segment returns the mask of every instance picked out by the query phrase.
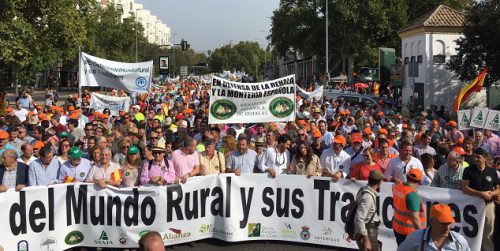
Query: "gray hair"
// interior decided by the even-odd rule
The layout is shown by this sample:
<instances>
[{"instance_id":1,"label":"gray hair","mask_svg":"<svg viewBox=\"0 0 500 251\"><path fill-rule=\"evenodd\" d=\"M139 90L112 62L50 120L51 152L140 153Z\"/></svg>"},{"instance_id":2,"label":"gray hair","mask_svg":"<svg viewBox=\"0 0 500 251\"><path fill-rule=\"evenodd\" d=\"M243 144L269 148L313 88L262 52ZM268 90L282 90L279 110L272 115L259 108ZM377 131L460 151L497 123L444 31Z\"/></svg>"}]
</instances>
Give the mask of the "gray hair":
<instances>
[{"instance_id":1,"label":"gray hair","mask_svg":"<svg viewBox=\"0 0 500 251\"><path fill-rule=\"evenodd\" d=\"M2 157L5 157L16 160L18 157L17 152L12 149L9 149L3 152Z\"/></svg>"}]
</instances>

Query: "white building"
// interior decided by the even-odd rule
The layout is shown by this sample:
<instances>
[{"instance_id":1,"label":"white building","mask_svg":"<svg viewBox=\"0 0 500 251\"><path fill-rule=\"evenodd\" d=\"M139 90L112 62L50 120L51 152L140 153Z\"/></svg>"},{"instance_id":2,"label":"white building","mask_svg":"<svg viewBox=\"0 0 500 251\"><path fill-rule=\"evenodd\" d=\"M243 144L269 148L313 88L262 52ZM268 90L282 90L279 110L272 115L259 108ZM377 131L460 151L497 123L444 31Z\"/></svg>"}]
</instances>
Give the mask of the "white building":
<instances>
[{"instance_id":1,"label":"white building","mask_svg":"<svg viewBox=\"0 0 500 251\"><path fill-rule=\"evenodd\" d=\"M161 46L165 46L170 44L170 28L155 16L151 14L150 10L146 10L142 4L136 3L132 0L96 0L103 6L114 4L115 8L121 13L121 21L126 18L135 17L137 22L143 26L144 30L144 35L148 40L149 43L156 44Z\"/></svg>"},{"instance_id":2,"label":"white building","mask_svg":"<svg viewBox=\"0 0 500 251\"><path fill-rule=\"evenodd\" d=\"M463 27L465 17L463 13L443 5L440 5L435 9L416 19L398 32L402 40L402 57L404 61L403 90L402 89L403 107L403 111L428 109L430 105L445 106L447 110L451 110L455 101L457 94L463 83L459 81L455 74L450 71L446 68L446 64L456 53L456 40L462 37Z\"/></svg>"}]
</instances>

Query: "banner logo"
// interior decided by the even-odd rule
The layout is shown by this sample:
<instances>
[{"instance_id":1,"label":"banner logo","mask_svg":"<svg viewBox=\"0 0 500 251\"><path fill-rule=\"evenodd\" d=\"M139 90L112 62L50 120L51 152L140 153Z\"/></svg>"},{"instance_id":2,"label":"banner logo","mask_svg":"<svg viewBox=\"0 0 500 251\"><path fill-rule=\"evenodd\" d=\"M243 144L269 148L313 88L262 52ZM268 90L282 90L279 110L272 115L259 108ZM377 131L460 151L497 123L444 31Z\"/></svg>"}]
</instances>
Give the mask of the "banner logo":
<instances>
[{"instance_id":1,"label":"banner logo","mask_svg":"<svg viewBox=\"0 0 500 251\"><path fill-rule=\"evenodd\" d=\"M17 251L29 251L29 246L27 241L25 240L21 240L23 241L19 241L17 245Z\"/></svg>"},{"instance_id":2,"label":"banner logo","mask_svg":"<svg viewBox=\"0 0 500 251\"><path fill-rule=\"evenodd\" d=\"M69 233L68 233L65 238L65 243L69 245L75 245L80 243L83 241L84 237L83 233L79 231L73 231Z\"/></svg>"},{"instance_id":3,"label":"banner logo","mask_svg":"<svg viewBox=\"0 0 500 251\"><path fill-rule=\"evenodd\" d=\"M260 237L261 233L261 223L249 223L247 229L248 227L248 237Z\"/></svg>"},{"instance_id":4,"label":"banner logo","mask_svg":"<svg viewBox=\"0 0 500 251\"><path fill-rule=\"evenodd\" d=\"M144 88L147 84L147 80L143 77L138 77L136 80L136 86L140 88Z\"/></svg>"},{"instance_id":5,"label":"banner logo","mask_svg":"<svg viewBox=\"0 0 500 251\"><path fill-rule=\"evenodd\" d=\"M170 232L165 234L163 238L163 240L173 240L177 241L189 238L190 236L191 238L191 233L189 232L184 232L180 229L173 228L169 228L169 230Z\"/></svg>"},{"instance_id":6,"label":"banner logo","mask_svg":"<svg viewBox=\"0 0 500 251\"><path fill-rule=\"evenodd\" d=\"M269 108L270 111L275 117L282 118L288 117L294 110L294 103L290 99L283 97L278 97L271 101Z\"/></svg>"},{"instance_id":7,"label":"banner logo","mask_svg":"<svg viewBox=\"0 0 500 251\"><path fill-rule=\"evenodd\" d=\"M56 242L55 238L49 237L44 239L43 239L41 243L40 242L41 250L44 251L55 251L55 247L57 246L57 240Z\"/></svg>"},{"instance_id":8,"label":"banner logo","mask_svg":"<svg viewBox=\"0 0 500 251\"><path fill-rule=\"evenodd\" d=\"M300 234L301 239L304 240L309 240L311 236L310 232L309 231L310 228L307 226L301 226L302 230Z\"/></svg>"},{"instance_id":9,"label":"banner logo","mask_svg":"<svg viewBox=\"0 0 500 251\"><path fill-rule=\"evenodd\" d=\"M489 127L496 128L498 128L500 125L499 126L500 122L499 116L500 115L496 114L493 120L489 123Z\"/></svg>"},{"instance_id":10,"label":"banner logo","mask_svg":"<svg viewBox=\"0 0 500 251\"><path fill-rule=\"evenodd\" d=\"M217 101L211 105L211 110L212 116L213 116L218 119L223 120L229 119L231 117L235 114L237 109L235 104L232 102L228 100L224 99Z\"/></svg>"},{"instance_id":11,"label":"banner logo","mask_svg":"<svg viewBox=\"0 0 500 251\"><path fill-rule=\"evenodd\" d=\"M474 120L475 123L478 124L482 124L484 119L483 116L483 114L481 110Z\"/></svg>"},{"instance_id":12,"label":"banner logo","mask_svg":"<svg viewBox=\"0 0 500 251\"><path fill-rule=\"evenodd\" d=\"M104 245L113 244L113 242L109 240L109 238L106 232L104 231L102 231L99 238L93 242L96 244L100 244Z\"/></svg>"}]
</instances>

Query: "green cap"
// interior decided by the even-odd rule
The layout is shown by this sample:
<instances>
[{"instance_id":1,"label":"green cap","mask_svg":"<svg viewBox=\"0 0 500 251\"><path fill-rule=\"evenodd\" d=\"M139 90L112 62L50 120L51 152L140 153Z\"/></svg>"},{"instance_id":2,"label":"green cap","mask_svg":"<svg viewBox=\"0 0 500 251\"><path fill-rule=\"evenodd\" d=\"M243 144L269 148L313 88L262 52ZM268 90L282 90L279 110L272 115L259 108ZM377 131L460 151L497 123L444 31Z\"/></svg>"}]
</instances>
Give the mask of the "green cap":
<instances>
[{"instance_id":1,"label":"green cap","mask_svg":"<svg viewBox=\"0 0 500 251\"><path fill-rule=\"evenodd\" d=\"M139 150L137 146L133 145L129 147L127 151L127 154L135 154L139 153Z\"/></svg>"},{"instance_id":2,"label":"green cap","mask_svg":"<svg viewBox=\"0 0 500 251\"><path fill-rule=\"evenodd\" d=\"M82 157L83 153L77 146L74 146L69 149L68 154L71 158L77 159Z\"/></svg>"},{"instance_id":3,"label":"green cap","mask_svg":"<svg viewBox=\"0 0 500 251\"><path fill-rule=\"evenodd\" d=\"M69 137L69 133L64 131L60 133L59 133L58 137L61 138L68 138Z\"/></svg>"}]
</instances>

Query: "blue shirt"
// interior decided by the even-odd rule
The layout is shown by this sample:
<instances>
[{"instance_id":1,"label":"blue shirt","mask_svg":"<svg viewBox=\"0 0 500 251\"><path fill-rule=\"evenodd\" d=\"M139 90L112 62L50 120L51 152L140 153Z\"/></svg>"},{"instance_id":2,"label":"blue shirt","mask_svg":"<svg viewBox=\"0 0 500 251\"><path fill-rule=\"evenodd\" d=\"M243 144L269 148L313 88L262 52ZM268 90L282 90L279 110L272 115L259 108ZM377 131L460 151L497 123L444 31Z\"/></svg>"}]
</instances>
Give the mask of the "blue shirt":
<instances>
[{"instance_id":1,"label":"blue shirt","mask_svg":"<svg viewBox=\"0 0 500 251\"><path fill-rule=\"evenodd\" d=\"M422 238L424 238L424 251L440 251L436 247L433 241L430 236L430 228L416 230L409 235L408 235L403 243L398 247L397 251L420 251L421 249ZM454 250L467 251L471 250L466 239L458 233L450 230L450 234L446 243L442 247L441 251L448 251Z\"/></svg>"},{"instance_id":2,"label":"blue shirt","mask_svg":"<svg viewBox=\"0 0 500 251\"><path fill-rule=\"evenodd\" d=\"M241 173L253 173L254 167L256 167L256 163L258 163L257 153L254 150L248 149L247 150L243 155L236 150L235 149L229 157L226 166L227 168L234 169L240 169Z\"/></svg>"},{"instance_id":3,"label":"blue shirt","mask_svg":"<svg viewBox=\"0 0 500 251\"><path fill-rule=\"evenodd\" d=\"M29 186L45 186L57 183L57 180L60 167L60 162L54 157L47 167L43 164L41 159L38 159L30 163L29 168Z\"/></svg>"}]
</instances>

